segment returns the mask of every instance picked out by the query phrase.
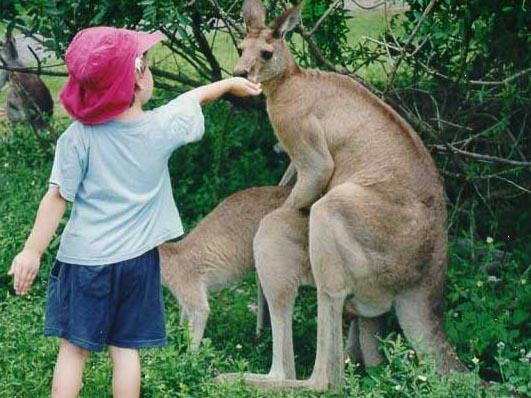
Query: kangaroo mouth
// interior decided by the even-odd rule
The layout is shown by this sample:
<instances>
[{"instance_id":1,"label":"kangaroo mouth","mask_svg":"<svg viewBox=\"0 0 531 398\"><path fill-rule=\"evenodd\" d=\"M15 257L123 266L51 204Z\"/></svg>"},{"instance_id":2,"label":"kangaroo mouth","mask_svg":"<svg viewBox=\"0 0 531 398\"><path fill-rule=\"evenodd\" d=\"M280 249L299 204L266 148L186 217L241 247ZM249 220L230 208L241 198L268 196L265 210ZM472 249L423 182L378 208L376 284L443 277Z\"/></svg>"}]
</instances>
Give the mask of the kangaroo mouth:
<instances>
[{"instance_id":1,"label":"kangaroo mouth","mask_svg":"<svg viewBox=\"0 0 531 398\"><path fill-rule=\"evenodd\" d=\"M248 80L256 84L257 83L261 82L260 81L259 77L255 75L256 76L250 76L249 75Z\"/></svg>"}]
</instances>

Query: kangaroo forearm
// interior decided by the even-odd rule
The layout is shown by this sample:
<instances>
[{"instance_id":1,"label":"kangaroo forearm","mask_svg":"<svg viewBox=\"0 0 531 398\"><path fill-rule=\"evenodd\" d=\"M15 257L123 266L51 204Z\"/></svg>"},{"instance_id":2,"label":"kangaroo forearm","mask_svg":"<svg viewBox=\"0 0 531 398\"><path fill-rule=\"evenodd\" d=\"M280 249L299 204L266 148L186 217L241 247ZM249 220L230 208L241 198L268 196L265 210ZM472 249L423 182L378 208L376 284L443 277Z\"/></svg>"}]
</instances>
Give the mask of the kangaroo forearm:
<instances>
[{"instance_id":1,"label":"kangaroo forearm","mask_svg":"<svg viewBox=\"0 0 531 398\"><path fill-rule=\"evenodd\" d=\"M311 206L323 193L329 181L332 174L332 170L321 173L310 176L306 176L302 175L297 181L286 201L286 205L296 209L303 209Z\"/></svg>"},{"instance_id":2,"label":"kangaroo forearm","mask_svg":"<svg viewBox=\"0 0 531 398\"><path fill-rule=\"evenodd\" d=\"M25 244L25 249L33 251L40 255L45 251L57 229L58 225L64 214L66 207L66 201L57 193L55 189L50 189L41 200L33 228Z\"/></svg>"}]
</instances>

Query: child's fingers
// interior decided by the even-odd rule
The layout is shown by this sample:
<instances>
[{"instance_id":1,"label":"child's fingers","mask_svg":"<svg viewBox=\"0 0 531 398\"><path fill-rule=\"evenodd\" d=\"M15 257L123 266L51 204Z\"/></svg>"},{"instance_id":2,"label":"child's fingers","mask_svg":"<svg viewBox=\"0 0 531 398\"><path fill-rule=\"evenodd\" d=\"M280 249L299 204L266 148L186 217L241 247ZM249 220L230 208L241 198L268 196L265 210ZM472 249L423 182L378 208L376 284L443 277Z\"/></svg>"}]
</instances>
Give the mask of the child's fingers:
<instances>
[{"instance_id":1,"label":"child's fingers","mask_svg":"<svg viewBox=\"0 0 531 398\"><path fill-rule=\"evenodd\" d=\"M24 278L25 272L23 268L20 264L17 264L17 266L14 272L14 289L17 294L21 294L24 283Z\"/></svg>"},{"instance_id":2,"label":"child's fingers","mask_svg":"<svg viewBox=\"0 0 531 398\"><path fill-rule=\"evenodd\" d=\"M246 83L247 87L254 89L261 89L261 83L255 83L251 81L247 80L246 79Z\"/></svg>"},{"instance_id":3,"label":"child's fingers","mask_svg":"<svg viewBox=\"0 0 531 398\"><path fill-rule=\"evenodd\" d=\"M249 82L246 87L247 91L252 95L257 95L261 93L262 91L261 84L259 83L255 83Z\"/></svg>"},{"instance_id":4,"label":"child's fingers","mask_svg":"<svg viewBox=\"0 0 531 398\"><path fill-rule=\"evenodd\" d=\"M261 93L261 89L249 89L248 92L249 94L254 95L259 95Z\"/></svg>"},{"instance_id":5,"label":"child's fingers","mask_svg":"<svg viewBox=\"0 0 531 398\"><path fill-rule=\"evenodd\" d=\"M18 289L20 294L25 294L31 285L33 278L32 271L28 269L25 269L20 279L19 287Z\"/></svg>"},{"instance_id":6,"label":"child's fingers","mask_svg":"<svg viewBox=\"0 0 531 398\"><path fill-rule=\"evenodd\" d=\"M20 276L18 270L15 270L14 273L14 277L13 286L16 293L18 294L19 287L20 281Z\"/></svg>"}]
</instances>

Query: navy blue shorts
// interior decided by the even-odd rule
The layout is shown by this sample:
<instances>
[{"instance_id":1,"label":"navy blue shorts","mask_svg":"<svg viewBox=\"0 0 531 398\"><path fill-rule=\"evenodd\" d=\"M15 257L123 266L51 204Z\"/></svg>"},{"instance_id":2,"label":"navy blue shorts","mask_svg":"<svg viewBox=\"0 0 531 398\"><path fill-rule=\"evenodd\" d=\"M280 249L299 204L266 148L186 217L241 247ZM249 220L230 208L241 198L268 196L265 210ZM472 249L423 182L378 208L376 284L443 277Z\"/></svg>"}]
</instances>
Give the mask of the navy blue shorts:
<instances>
[{"instance_id":1,"label":"navy blue shorts","mask_svg":"<svg viewBox=\"0 0 531 398\"><path fill-rule=\"evenodd\" d=\"M165 315L162 291L158 248L155 248L135 258L107 265L92 266L69 264L56 260L52 268L49 276L44 327L44 335L62 337L79 346L90 351L102 351L106 345L110 345L127 348L142 348L163 346L167 343L165 327Z\"/></svg>"}]
</instances>

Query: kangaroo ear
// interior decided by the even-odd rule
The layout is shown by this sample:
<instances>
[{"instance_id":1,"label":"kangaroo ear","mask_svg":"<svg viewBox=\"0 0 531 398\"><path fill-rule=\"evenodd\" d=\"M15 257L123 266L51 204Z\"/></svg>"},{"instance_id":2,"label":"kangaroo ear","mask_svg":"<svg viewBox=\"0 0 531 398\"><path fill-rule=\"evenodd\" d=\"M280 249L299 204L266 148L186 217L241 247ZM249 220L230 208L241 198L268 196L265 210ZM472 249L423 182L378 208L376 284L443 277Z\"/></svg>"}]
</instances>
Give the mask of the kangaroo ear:
<instances>
[{"instance_id":1,"label":"kangaroo ear","mask_svg":"<svg viewBox=\"0 0 531 398\"><path fill-rule=\"evenodd\" d=\"M270 27L273 31L273 36L279 38L283 38L287 32L291 31L299 22L301 17L301 10L304 2L300 2L299 4L286 10L270 24Z\"/></svg>"},{"instance_id":2,"label":"kangaroo ear","mask_svg":"<svg viewBox=\"0 0 531 398\"><path fill-rule=\"evenodd\" d=\"M265 21L266 11L264 6L261 0L245 0L242 6L242 15L248 31L252 29L261 29L265 28Z\"/></svg>"},{"instance_id":3,"label":"kangaroo ear","mask_svg":"<svg viewBox=\"0 0 531 398\"><path fill-rule=\"evenodd\" d=\"M9 56L13 59L19 58L18 57L18 51L17 51L14 37L12 36L12 32L8 30L5 35L5 39L4 43L2 43L5 48L7 49Z\"/></svg>"}]
</instances>

